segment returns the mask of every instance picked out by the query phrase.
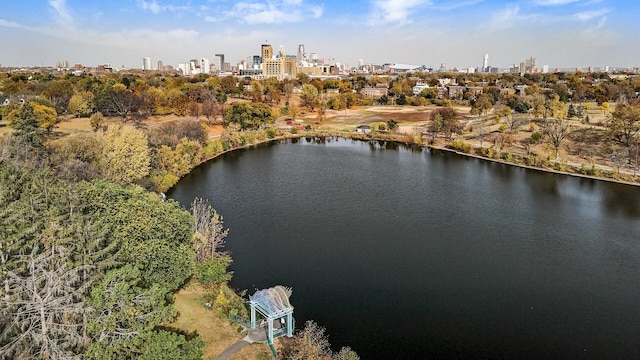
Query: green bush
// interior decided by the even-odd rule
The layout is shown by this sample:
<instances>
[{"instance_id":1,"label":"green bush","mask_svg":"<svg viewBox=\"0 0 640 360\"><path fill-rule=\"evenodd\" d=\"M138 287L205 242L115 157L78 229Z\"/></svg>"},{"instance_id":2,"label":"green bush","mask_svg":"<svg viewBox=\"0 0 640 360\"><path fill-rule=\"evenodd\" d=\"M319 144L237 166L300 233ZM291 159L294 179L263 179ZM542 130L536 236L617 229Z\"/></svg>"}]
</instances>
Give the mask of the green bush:
<instances>
[{"instance_id":1,"label":"green bush","mask_svg":"<svg viewBox=\"0 0 640 360\"><path fill-rule=\"evenodd\" d=\"M510 162L513 161L514 158L512 153L509 152L505 152L501 154L501 157L502 159Z\"/></svg>"},{"instance_id":2,"label":"green bush","mask_svg":"<svg viewBox=\"0 0 640 360\"><path fill-rule=\"evenodd\" d=\"M584 175L593 176L598 176L598 169L595 168L595 165L592 164L590 168L586 167L585 164L582 164L580 169L579 172Z\"/></svg>"},{"instance_id":3,"label":"green bush","mask_svg":"<svg viewBox=\"0 0 640 360\"><path fill-rule=\"evenodd\" d=\"M276 136L276 130L272 128L269 128L265 130L267 138L272 139Z\"/></svg>"},{"instance_id":4,"label":"green bush","mask_svg":"<svg viewBox=\"0 0 640 360\"><path fill-rule=\"evenodd\" d=\"M202 284L210 286L215 286L223 284L231 279L232 274L226 270L232 261L231 257L224 255L219 255L204 261L196 265L196 272L195 274L196 280Z\"/></svg>"}]
</instances>

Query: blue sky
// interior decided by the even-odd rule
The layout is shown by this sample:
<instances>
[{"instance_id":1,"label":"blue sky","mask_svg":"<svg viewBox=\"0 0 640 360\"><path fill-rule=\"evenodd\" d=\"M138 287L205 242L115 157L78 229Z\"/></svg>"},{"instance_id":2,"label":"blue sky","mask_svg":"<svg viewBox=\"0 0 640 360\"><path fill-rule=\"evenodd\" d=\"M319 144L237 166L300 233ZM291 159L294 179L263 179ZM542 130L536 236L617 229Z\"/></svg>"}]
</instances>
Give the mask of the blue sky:
<instances>
[{"instance_id":1,"label":"blue sky","mask_svg":"<svg viewBox=\"0 0 640 360\"><path fill-rule=\"evenodd\" d=\"M304 44L306 51L354 66L360 58L366 63L400 63L467 68L481 66L484 53L488 53L490 66L505 67L533 56L540 66L547 64L551 67L640 66L640 33L636 22L640 15L640 0L531 0L509 1L487 0L350 0L251 0L239 1L217 0L117 0L99 1L77 0L23 0L19 1L3 1L0 12L0 61L3 66L21 66L52 65L61 60L92 66L108 62L116 66L141 67L144 55L173 65L193 58L212 57L217 53L225 53L227 61L234 64L239 60L259 53L260 45L266 41L276 48L283 44L287 53L295 54L298 44Z\"/></svg>"}]
</instances>

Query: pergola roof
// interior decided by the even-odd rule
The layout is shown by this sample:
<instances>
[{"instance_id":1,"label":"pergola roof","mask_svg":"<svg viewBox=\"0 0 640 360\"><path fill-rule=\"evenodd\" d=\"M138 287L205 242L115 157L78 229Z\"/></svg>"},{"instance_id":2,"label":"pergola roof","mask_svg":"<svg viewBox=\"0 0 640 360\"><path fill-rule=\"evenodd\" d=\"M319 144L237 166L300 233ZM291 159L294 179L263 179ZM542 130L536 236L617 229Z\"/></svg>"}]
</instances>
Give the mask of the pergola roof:
<instances>
[{"instance_id":1,"label":"pergola roof","mask_svg":"<svg viewBox=\"0 0 640 360\"><path fill-rule=\"evenodd\" d=\"M289 303L289 298L292 292L291 288L287 288L279 285L273 287L257 291L252 295L249 296L251 302L261 314L269 318L277 318L293 311L293 306Z\"/></svg>"}]
</instances>

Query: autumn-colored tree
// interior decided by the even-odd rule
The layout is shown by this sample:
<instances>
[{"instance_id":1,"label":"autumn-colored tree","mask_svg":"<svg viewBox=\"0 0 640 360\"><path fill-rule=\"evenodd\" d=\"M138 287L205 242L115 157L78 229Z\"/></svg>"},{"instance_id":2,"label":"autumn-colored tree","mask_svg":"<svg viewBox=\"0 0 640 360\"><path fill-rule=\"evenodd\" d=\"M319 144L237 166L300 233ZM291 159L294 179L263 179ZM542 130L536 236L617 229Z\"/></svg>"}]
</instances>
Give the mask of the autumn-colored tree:
<instances>
[{"instance_id":1,"label":"autumn-colored tree","mask_svg":"<svg viewBox=\"0 0 640 360\"><path fill-rule=\"evenodd\" d=\"M430 132L435 135L440 132L444 134L446 140L449 141L454 133L460 133L462 130L462 126L458 120L458 114L456 110L451 107L442 107L435 110L431 112L429 116L431 121Z\"/></svg>"},{"instance_id":2,"label":"autumn-colored tree","mask_svg":"<svg viewBox=\"0 0 640 360\"><path fill-rule=\"evenodd\" d=\"M492 108L492 104L489 96L484 93L482 93L477 96L476 100L472 102L471 115L482 115L486 116L488 112Z\"/></svg>"},{"instance_id":3,"label":"autumn-colored tree","mask_svg":"<svg viewBox=\"0 0 640 360\"><path fill-rule=\"evenodd\" d=\"M150 156L147 137L144 131L127 126L123 127L111 126L107 130L102 136L102 143L103 145L100 158L100 165L103 175L107 178L119 184L131 184L140 180L149 174Z\"/></svg>"},{"instance_id":4,"label":"autumn-colored tree","mask_svg":"<svg viewBox=\"0 0 640 360\"><path fill-rule=\"evenodd\" d=\"M68 80L55 80L48 84L46 89L43 91L42 95L49 99L52 103L57 113L63 114L66 109L71 98L74 94L74 86L72 82Z\"/></svg>"},{"instance_id":5,"label":"autumn-colored tree","mask_svg":"<svg viewBox=\"0 0 640 360\"><path fill-rule=\"evenodd\" d=\"M614 141L628 150L630 155L632 145L637 144L640 131L640 101L635 101L627 104L619 104L613 112L608 123L608 131L610 136Z\"/></svg>"},{"instance_id":6,"label":"autumn-colored tree","mask_svg":"<svg viewBox=\"0 0 640 360\"><path fill-rule=\"evenodd\" d=\"M317 87L311 84L304 84L302 90L302 97L301 95L302 106L309 108L312 112L318 104L318 99L319 93Z\"/></svg>"},{"instance_id":7,"label":"autumn-colored tree","mask_svg":"<svg viewBox=\"0 0 640 360\"><path fill-rule=\"evenodd\" d=\"M93 111L93 107L94 93L87 91L82 91L74 94L70 99L67 108L67 112L77 117L87 116Z\"/></svg>"}]
</instances>

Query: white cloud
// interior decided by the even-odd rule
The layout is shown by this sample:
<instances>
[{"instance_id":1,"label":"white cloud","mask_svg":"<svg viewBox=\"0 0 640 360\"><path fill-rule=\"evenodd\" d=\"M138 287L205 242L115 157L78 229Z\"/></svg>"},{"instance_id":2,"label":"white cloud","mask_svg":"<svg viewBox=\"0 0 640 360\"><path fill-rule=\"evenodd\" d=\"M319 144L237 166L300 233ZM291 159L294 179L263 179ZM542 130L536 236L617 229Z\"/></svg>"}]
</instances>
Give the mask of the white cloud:
<instances>
[{"instance_id":1,"label":"white cloud","mask_svg":"<svg viewBox=\"0 0 640 360\"><path fill-rule=\"evenodd\" d=\"M418 7L432 4L430 0L374 0L372 4L373 6L373 10L370 17L370 25L393 24L403 25L411 23L413 21L409 17L412 11Z\"/></svg>"},{"instance_id":2,"label":"white cloud","mask_svg":"<svg viewBox=\"0 0 640 360\"><path fill-rule=\"evenodd\" d=\"M314 6L310 8L313 15L313 18L320 18L323 14L323 7L321 6Z\"/></svg>"},{"instance_id":3,"label":"white cloud","mask_svg":"<svg viewBox=\"0 0 640 360\"><path fill-rule=\"evenodd\" d=\"M180 12L193 11L192 7L187 5L183 6L167 5L162 5L156 0L147 1L145 0L137 0L138 7L145 11L148 11L156 15L164 11L175 12ZM207 10L204 6L200 8Z\"/></svg>"},{"instance_id":4,"label":"white cloud","mask_svg":"<svg viewBox=\"0 0 640 360\"><path fill-rule=\"evenodd\" d=\"M0 19L0 26L5 27L11 28L15 28L26 29L27 27L13 21L9 21L4 19Z\"/></svg>"},{"instance_id":5,"label":"white cloud","mask_svg":"<svg viewBox=\"0 0 640 360\"><path fill-rule=\"evenodd\" d=\"M515 4L508 4L506 7L494 13L491 17L491 21L487 24L489 28L496 29L502 29L511 27L515 25L519 20L521 18L519 5Z\"/></svg>"},{"instance_id":6,"label":"white cloud","mask_svg":"<svg viewBox=\"0 0 640 360\"><path fill-rule=\"evenodd\" d=\"M48 2L50 7L54 10L55 14L54 14L56 22L61 26L65 28L72 28L74 25L74 20L69 11L67 7L66 0L49 0Z\"/></svg>"},{"instance_id":7,"label":"white cloud","mask_svg":"<svg viewBox=\"0 0 640 360\"><path fill-rule=\"evenodd\" d=\"M442 10L447 11L454 10L459 8L471 6L480 3L484 1L485 0L467 0L469 1L464 1L449 3L445 5L435 5L430 8L432 8L438 10Z\"/></svg>"},{"instance_id":8,"label":"white cloud","mask_svg":"<svg viewBox=\"0 0 640 360\"><path fill-rule=\"evenodd\" d=\"M269 24L292 23L300 22L308 18L318 18L322 16L323 12L323 5L310 5L304 4L302 0L279 0L281 1L253 2L238 2L229 10L221 12L225 18L236 19L251 25L262 24ZM209 21L215 19L220 20L219 17L207 16Z\"/></svg>"},{"instance_id":9,"label":"white cloud","mask_svg":"<svg viewBox=\"0 0 640 360\"><path fill-rule=\"evenodd\" d=\"M601 9L599 10L580 12L573 15L573 18L580 21L588 21L593 19L602 17L610 12L610 10L606 9Z\"/></svg>"},{"instance_id":10,"label":"white cloud","mask_svg":"<svg viewBox=\"0 0 640 360\"><path fill-rule=\"evenodd\" d=\"M158 14L162 11L162 7L158 4L156 0L152 0L148 2L144 0L139 0L138 2L138 6L142 9L148 11L149 11L154 14Z\"/></svg>"},{"instance_id":11,"label":"white cloud","mask_svg":"<svg viewBox=\"0 0 640 360\"><path fill-rule=\"evenodd\" d=\"M577 2L581 1L579 0L536 0L535 3L542 6L553 6L564 5Z\"/></svg>"}]
</instances>

